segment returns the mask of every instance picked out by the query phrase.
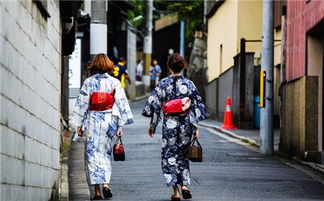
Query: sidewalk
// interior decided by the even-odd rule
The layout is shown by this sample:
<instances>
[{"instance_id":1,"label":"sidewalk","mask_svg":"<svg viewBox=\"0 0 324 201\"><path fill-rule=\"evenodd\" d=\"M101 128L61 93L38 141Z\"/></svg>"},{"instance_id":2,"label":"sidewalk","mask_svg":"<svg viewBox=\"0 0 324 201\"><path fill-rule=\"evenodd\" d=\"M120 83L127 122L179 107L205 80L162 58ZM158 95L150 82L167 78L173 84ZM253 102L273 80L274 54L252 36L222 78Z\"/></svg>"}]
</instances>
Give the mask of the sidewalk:
<instances>
[{"instance_id":1,"label":"sidewalk","mask_svg":"<svg viewBox=\"0 0 324 201\"><path fill-rule=\"evenodd\" d=\"M68 166L69 188L69 200L71 201L76 200L74 201L84 200L82 201L90 200L90 194L88 186L85 172L84 159L84 138L82 138L78 141L74 141L76 142L71 141L71 146L70 150Z\"/></svg>"},{"instance_id":2,"label":"sidewalk","mask_svg":"<svg viewBox=\"0 0 324 201\"><path fill-rule=\"evenodd\" d=\"M221 132L237 139L241 140L246 143L259 147L260 143L260 129L241 129L229 130L223 129L221 128L222 124L223 123L215 120L208 119L198 123L200 124L198 125L206 127L213 128ZM274 143L275 151L278 151L280 139L280 130L275 128L274 133Z\"/></svg>"},{"instance_id":3,"label":"sidewalk","mask_svg":"<svg viewBox=\"0 0 324 201\"><path fill-rule=\"evenodd\" d=\"M222 124L223 123L215 120L208 119L198 123L200 126L212 128L229 136L240 140L245 143L258 147L260 146L260 129L241 129L229 130L223 129L221 128ZM324 173L324 165L318 164L316 163L303 161L297 158L293 159L303 165L306 165L314 169L323 173ZM274 149L277 153L279 149L280 137L280 130L275 128L274 133Z\"/></svg>"}]
</instances>

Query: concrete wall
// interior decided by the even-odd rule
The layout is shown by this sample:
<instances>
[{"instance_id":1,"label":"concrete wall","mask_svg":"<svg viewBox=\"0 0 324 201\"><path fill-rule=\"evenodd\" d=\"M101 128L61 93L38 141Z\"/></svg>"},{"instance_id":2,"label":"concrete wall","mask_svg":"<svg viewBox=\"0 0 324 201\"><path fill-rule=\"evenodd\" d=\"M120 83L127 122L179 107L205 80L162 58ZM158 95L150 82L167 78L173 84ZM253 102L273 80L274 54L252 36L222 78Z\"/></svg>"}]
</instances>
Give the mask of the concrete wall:
<instances>
[{"instance_id":1,"label":"concrete wall","mask_svg":"<svg viewBox=\"0 0 324 201\"><path fill-rule=\"evenodd\" d=\"M318 104L318 130L319 136L318 141L319 147L319 151L324 151L323 148L323 123L322 125L323 119L323 84L324 52L324 36L323 32L320 34L317 35L319 36L315 36L309 35L307 38L307 43L308 47L307 58L308 73L309 75L318 76ZM324 32L324 24L323 26L323 30Z\"/></svg>"},{"instance_id":2,"label":"concrete wall","mask_svg":"<svg viewBox=\"0 0 324 201\"><path fill-rule=\"evenodd\" d=\"M305 76L295 81L288 83L284 86L283 90L284 94L283 99L283 114L281 136L279 148L282 152L286 153L293 156L297 156L303 159L306 151L318 151L318 123L317 119L318 105L318 95L317 97L318 89L318 76Z\"/></svg>"},{"instance_id":3,"label":"concrete wall","mask_svg":"<svg viewBox=\"0 0 324 201\"><path fill-rule=\"evenodd\" d=\"M34 3L30 1L0 1L0 61L1 83L0 101L1 105L1 117L0 121L1 133L1 200L29 200L34 201L55 199L55 190L58 179L60 164L60 116L61 76L61 34L59 10L59 1L47 0L47 9L51 17L46 20L42 15Z\"/></svg>"},{"instance_id":4,"label":"concrete wall","mask_svg":"<svg viewBox=\"0 0 324 201\"><path fill-rule=\"evenodd\" d=\"M217 119L218 115L218 79L215 79L206 86L206 91L205 89L206 95L205 94L206 100L206 106L208 111L210 115L210 118L215 119Z\"/></svg>"},{"instance_id":5,"label":"concrete wall","mask_svg":"<svg viewBox=\"0 0 324 201\"><path fill-rule=\"evenodd\" d=\"M233 68L230 68L230 69L221 75L218 80L218 120L223 121L224 116L224 112L226 103L226 99L227 97L231 97L233 100Z\"/></svg>"}]
</instances>

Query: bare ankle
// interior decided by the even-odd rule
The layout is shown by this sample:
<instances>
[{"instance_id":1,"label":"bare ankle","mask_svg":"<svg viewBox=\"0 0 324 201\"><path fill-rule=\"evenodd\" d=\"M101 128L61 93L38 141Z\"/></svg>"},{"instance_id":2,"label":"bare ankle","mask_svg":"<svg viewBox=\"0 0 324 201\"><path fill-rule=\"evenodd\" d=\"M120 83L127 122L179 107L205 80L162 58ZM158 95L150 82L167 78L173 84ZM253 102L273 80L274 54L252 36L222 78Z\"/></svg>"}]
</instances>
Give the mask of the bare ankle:
<instances>
[{"instance_id":1,"label":"bare ankle","mask_svg":"<svg viewBox=\"0 0 324 201\"><path fill-rule=\"evenodd\" d=\"M180 197L180 192L178 188L178 186L173 186L173 197L177 198Z\"/></svg>"},{"instance_id":2,"label":"bare ankle","mask_svg":"<svg viewBox=\"0 0 324 201\"><path fill-rule=\"evenodd\" d=\"M185 185L184 185L180 188L183 190L188 190L188 187Z\"/></svg>"}]
</instances>

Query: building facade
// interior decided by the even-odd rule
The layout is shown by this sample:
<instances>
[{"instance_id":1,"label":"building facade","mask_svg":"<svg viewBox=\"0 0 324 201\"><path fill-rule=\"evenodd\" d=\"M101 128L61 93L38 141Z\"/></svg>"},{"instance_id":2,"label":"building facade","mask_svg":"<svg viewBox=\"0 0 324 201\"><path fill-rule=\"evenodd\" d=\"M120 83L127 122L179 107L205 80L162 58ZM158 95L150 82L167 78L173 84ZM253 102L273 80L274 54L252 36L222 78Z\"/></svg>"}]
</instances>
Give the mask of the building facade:
<instances>
[{"instance_id":1,"label":"building facade","mask_svg":"<svg viewBox=\"0 0 324 201\"><path fill-rule=\"evenodd\" d=\"M216 8L214 12L211 11L208 15L210 16L208 20L208 68L208 80L210 81L218 77L234 65L233 57L237 55L240 51L240 39L244 38L247 40L261 40L262 18L262 1L246 1L226 0ZM261 43L248 43L246 47L246 52L254 52L260 55L261 47Z\"/></svg>"},{"instance_id":2,"label":"building facade","mask_svg":"<svg viewBox=\"0 0 324 201\"><path fill-rule=\"evenodd\" d=\"M246 1L225 0L221 1L208 1L206 12L208 29L207 50L208 83L206 90L206 104L212 116L219 121L223 121L226 97L232 97L234 120L238 127L246 128L258 127L255 123L256 118L260 118L255 114L256 106L256 98L259 94L259 74L261 61L262 17L262 1ZM275 104L275 115L276 125L279 125L279 100L280 72L282 52L281 43L281 9L285 1L275 1L275 7L276 21L275 28L275 41L274 45L275 49L274 65L275 79L274 83L275 87L275 94L274 98Z\"/></svg>"},{"instance_id":3,"label":"building facade","mask_svg":"<svg viewBox=\"0 0 324 201\"><path fill-rule=\"evenodd\" d=\"M0 151L1 161L1 200L58 200L59 175L60 169L60 142L61 92L61 54L62 46L61 41L62 37L60 13L60 4L59 0L37 1L0 1L0 56L1 90L0 94L1 114L0 126L1 130L1 147Z\"/></svg>"},{"instance_id":4,"label":"building facade","mask_svg":"<svg viewBox=\"0 0 324 201\"><path fill-rule=\"evenodd\" d=\"M324 51L324 2L312 0L306 1L297 1L287 0L287 22L286 57L286 66L285 75L286 83L283 88L283 114L281 136L280 150L285 153L290 155L317 162L324 163L323 146L323 85Z\"/></svg>"},{"instance_id":5,"label":"building facade","mask_svg":"<svg viewBox=\"0 0 324 201\"><path fill-rule=\"evenodd\" d=\"M216 1L211 5L207 11L208 22L207 20L208 29L207 50L208 83L206 90L206 102L208 109L213 117L220 121L224 120L223 119L226 98L231 96L233 104L234 120L239 127L254 127L250 125L253 119L253 99L257 92L254 86L254 75L260 68L256 68L259 64L261 53L261 47L262 1L244 1L226 0L224 1ZM252 40L256 42L247 42Z\"/></svg>"}]
</instances>

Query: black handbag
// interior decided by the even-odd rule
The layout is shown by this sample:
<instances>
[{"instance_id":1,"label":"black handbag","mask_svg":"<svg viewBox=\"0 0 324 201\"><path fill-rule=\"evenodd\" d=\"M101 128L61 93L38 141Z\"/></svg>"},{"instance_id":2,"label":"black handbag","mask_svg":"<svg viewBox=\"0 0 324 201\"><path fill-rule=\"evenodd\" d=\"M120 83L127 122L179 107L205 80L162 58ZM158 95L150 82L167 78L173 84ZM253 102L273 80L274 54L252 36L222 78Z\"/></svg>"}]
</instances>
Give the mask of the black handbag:
<instances>
[{"instance_id":1,"label":"black handbag","mask_svg":"<svg viewBox=\"0 0 324 201\"><path fill-rule=\"evenodd\" d=\"M202 147L199 142L197 138L193 138L187 151L187 157L190 161L195 162L202 162L203 160L203 151Z\"/></svg>"},{"instance_id":2,"label":"black handbag","mask_svg":"<svg viewBox=\"0 0 324 201\"><path fill-rule=\"evenodd\" d=\"M114 161L125 161L125 149L123 145L122 141L120 137L118 137L114 145L113 150Z\"/></svg>"}]
</instances>

